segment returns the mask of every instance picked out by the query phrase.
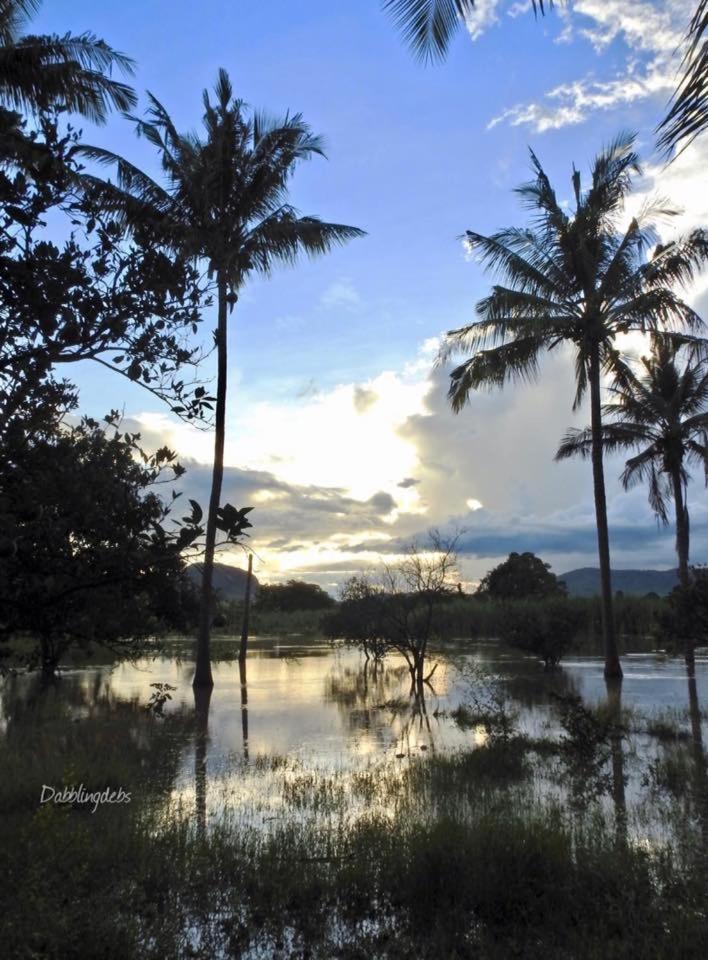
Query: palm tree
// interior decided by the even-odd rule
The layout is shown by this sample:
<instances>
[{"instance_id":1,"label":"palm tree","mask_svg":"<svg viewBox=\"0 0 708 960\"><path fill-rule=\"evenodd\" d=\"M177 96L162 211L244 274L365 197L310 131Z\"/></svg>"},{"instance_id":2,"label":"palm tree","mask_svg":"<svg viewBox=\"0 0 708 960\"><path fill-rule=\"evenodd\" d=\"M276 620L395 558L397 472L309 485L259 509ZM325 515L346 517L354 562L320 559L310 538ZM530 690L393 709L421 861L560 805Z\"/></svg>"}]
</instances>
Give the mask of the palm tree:
<instances>
[{"instance_id":1,"label":"palm tree","mask_svg":"<svg viewBox=\"0 0 708 960\"><path fill-rule=\"evenodd\" d=\"M504 229L489 237L468 230L467 245L508 284L493 287L492 293L477 304L478 321L449 333L442 346L440 360L465 350L473 355L452 371L449 395L454 410L460 411L472 390L504 386L507 382L533 380L537 374L540 354L567 343L574 351L576 383L574 410L590 390L591 450L602 594L602 609L606 676L621 676L613 619L609 545L603 463L601 392L602 376L614 373L622 366L614 336L634 330L645 332L677 327L697 331L703 323L698 316L672 289L676 283L686 283L708 256L708 239L701 230L657 250L647 262L646 251L655 241L654 221L673 212L657 204L647 206L621 231L625 200L640 169L632 135L621 135L595 158L589 189L582 190L580 173L573 168L574 211L566 213L538 159L531 153L535 178L516 191L534 215L530 227Z\"/></svg>"},{"instance_id":2,"label":"palm tree","mask_svg":"<svg viewBox=\"0 0 708 960\"><path fill-rule=\"evenodd\" d=\"M621 379L609 389L611 400L603 406L603 413L611 420L603 425L603 443L606 451L612 452L636 448L639 452L628 460L621 478L624 488L628 489L641 482L648 483L650 505L661 523L668 524L668 500L674 501L679 579L684 588L690 584L689 551L689 517L687 503L688 466L693 462L702 466L708 484L708 360L704 352L684 351L680 338L655 337L650 357L641 359L642 373L638 376L630 369L623 370ZM560 446L555 459L560 460L576 455L589 457L592 446L591 430L587 429L568 431Z\"/></svg>"},{"instance_id":3,"label":"palm tree","mask_svg":"<svg viewBox=\"0 0 708 960\"><path fill-rule=\"evenodd\" d=\"M78 35L31 35L22 32L26 23L39 7L42 0L0 0L0 103L7 109L34 112L59 105L98 123L104 122L110 109L127 110L136 104L135 94L129 86L111 78L110 73L115 68L127 75L133 74L133 61L90 33Z\"/></svg>"},{"instance_id":4,"label":"palm tree","mask_svg":"<svg viewBox=\"0 0 708 960\"><path fill-rule=\"evenodd\" d=\"M466 19L473 14L476 6L475 0L384 0L383 7L388 12L403 35L405 40L420 59L429 60L443 59L446 55L452 38ZM553 6L554 0L530 0L535 14L545 14L548 9Z\"/></svg>"},{"instance_id":5,"label":"palm tree","mask_svg":"<svg viewBox=\"0 0 708 960\"><path fill-rule=\"evenodd\" d=\"M708 39L705 35L708 30L708 0L700 0L690 22L686 39L687 46L682 65L682 75L668 111L658 128L660 135L658 144L668 155L675 151L682 152L694 139L708 128Z\"/></svg>"},{"instance_id":6,"label":"palm tree","mask_svg":"<svg viewBox=\"0 0 708 960\"><path fill-rule=\"evenodd\" d=\"M216 285L218 312L216 335L217 363L214 458L207 524L201 595L201 608L194 687L212 686L209 646L210 642L213 567L217 525L223 523L220 504L224 465L225 417L227 382L227 319L247 278L254 273L269 274L278 263L294 263L302 252L315 257L363 233L359 228L324 222L315 216L301 216L287 201L289 181L299 162L315 155L324 155L321 138L314 136L300 114L273 121L258 113L249 114L243 101L235 99L227 72L221 69L215 87L215 103L204 91L204 137L178 132L164 107L151 95L146 120L135 120L138 133L150 141L160 153L165 182L162 186L130 163L100 148L84 148L84 154L92 159L117 164L117 187L99 186L106 206L122 211L128 222L136 226L151 225L165 239L194 259L205 261Z\"/></svg>"}]
</instances>

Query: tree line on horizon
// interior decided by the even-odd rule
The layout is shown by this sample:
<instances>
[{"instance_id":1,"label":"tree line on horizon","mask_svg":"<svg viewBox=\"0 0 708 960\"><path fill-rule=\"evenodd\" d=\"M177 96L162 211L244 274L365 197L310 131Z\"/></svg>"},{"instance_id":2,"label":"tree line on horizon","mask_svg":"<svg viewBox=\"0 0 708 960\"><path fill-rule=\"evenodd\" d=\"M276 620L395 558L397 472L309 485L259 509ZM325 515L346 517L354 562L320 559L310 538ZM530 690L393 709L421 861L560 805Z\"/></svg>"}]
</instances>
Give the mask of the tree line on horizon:
<instances>
[{"instance_id":1,"label":"tree line on horizon","mask_svg":"<svg viewBox=\"0 0 708 960\"><path fill-rule=\"evenodd\" d=\"M363 236L361 229L302 214L289 202L292 177L301 162L325 155L322 143L297 112L272 120L237 99L226 71L220 69L213 94L204 91L201 133L180 133L161 101L149 93L146 114L135 116L137 97L129 85L110 76L113 69L130 78L134 62L92 35L39 37L24 32L39 4L34 0L6 0L0 6L0 442L2 449L0 524L1 636L34 631L44 638L42 660L49 673L57 664L49 652L74 634L100 640L100 626L90 611L97 595L119 611L132 591L152 580L145 607L155 606L166 581L182 575L188 552L199 551L202 569L194 688L212 687L210 648L214 556L220 544L244 545L251 509L222 503L227 385L227 332L247 279ZM626 200L641 169L632 134L623 134L596 156L588 187L573 167L574 211L565 212L538 157L531 152L532 179L517 190L531 223L486 236L468 230L465 241L500 282L477 305L477 321L447 334L439 359L466 357L451 373L449 397L453 410L461 410L473 391L536 378L541 354L567 345L575 352L576 406L589 394L591 427L563 438L557 457L580 455L591 459L602 587L606 675L621 678L614 623L603 456L607 450L634 450L623 476L625 487L646 480L654 513L666 521L668 500L674 501L681 585L691 588L686 490L691 462L706 464L708 373L703 321L677 292L693 280L708 259L708 239L702 228L666 245L659 244L656 220L674 213L666 204L647 205L625 228L620 227ZM215 419L211 490L206 511L194 500L184 517L172 523L171 506L151 490L165 468L182 473L172 450L150 457L139 449L139 436L121 431L117 416L67 429L67 417L78 405L76 388L58 373L87 359L143 387L190 423ZM70 494L93 475L95 501L116 494L101 485L92 465L109 450L113 453L123 503L133 496L138 515L132 536L112 542L88 505ZM153 146L161 165L157 180L116 153L84 142L65 114L103 123L118 109L137 134ZM426 4L398 1L387 4L417 47L444 50L463 0ZM216 306L216 392L213 397L198 373L205 353L193 344L207 309ZM60 451L73 480L66 490L44 483L44 503L29 500L26 480L36 471L55 471ZM638 373L620 352L616 337L634 331L651 336L652 352ZM62 245L46 230L47 219L61 216L67 231ZM680 145L680 88L672 112L672 146ZM702 32L702 2L692 29L694 66ZM117 642L129 626L117 616L110 638ZM696 136L695 102L683 133ZM601 401L605 382L610 384L610 403ZM137 509L150 496L153 514ZM431 26L423 16L442 10ZM116 179L98 176L105 165Z\"/></svg>"}]
</instances>

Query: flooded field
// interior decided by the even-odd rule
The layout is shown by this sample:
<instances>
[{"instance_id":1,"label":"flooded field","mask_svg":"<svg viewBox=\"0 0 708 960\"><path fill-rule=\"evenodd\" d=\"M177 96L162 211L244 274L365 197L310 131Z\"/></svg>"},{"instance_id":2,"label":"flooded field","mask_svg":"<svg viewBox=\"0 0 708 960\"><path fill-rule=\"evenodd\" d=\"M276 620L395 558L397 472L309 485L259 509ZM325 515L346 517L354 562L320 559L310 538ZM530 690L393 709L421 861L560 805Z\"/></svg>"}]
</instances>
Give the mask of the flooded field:
<instances>
[{"instance_id":1,"label":"flooded field","mask_svg":"<svg viewBox=\"0 0 708 960\"><path fill-rule=\"evenodd\" d=\"M708 792L704 746L708 732L708 660L699 657L692 677L681 660L648 654L626 656L623 688L606 688L600 658L575 657L553 672L492 642L450 646L430 658L436 670L422 692L411 689L407 665L390 656L377 665L352 649L315 640L255 638L245 670L238 667L236 641L220 640L215 649L215 686L210 695L193 697L190 645L178 640L153 659L68 669L49 687L24 674L2 680L0 826L7 865L0 906L17 918L0 936L9 956L264 958L507 958L699 958L706 927ZM122 790L126 803L41 800L66 786L99 798Z\"/></svg>"},{"instance_id":2,"label":"flooded field","mask_svg":"<svg viewBox=\"0 0 708 960\"><path fill-rule=\"evenodd\" d=\"M300 810L306 810L310 782L313 801L317 788L313 777L328 778L344 791L351 775L397 777L411 764L431 757L458 756L500 739L522 738L535 757L522 780L533 793L567 800L572 783L573 748L593 766L596 781L587 788L588 802L625 804L630 830L640 833L658 825L658 813L647 800L647 785L660 767L692 763L688 753L702 750L708 728L708 660L698 658L695 678L689 682L683 661L654 654L627 655L621 692L606 689L601 658L575 657L549 673L534 659L509 652L493 642L459 645L431 658L436 669L422 696L412 696L406 663L391 656L381 663L365 660L360 652L314 640L255 638L245 670L235 661L236 640L218 642L214 691L195 703L189 644L174 640L166 654L129 663L66 670L52 688L40 692L32 677L6 679L2 695L2 727L12 737L23 724L26 735L51 744L52 726L40 718L56 711L77 726L100 713L104 720L100 734L131 750L136 712L140 716L157 683L170 685L162 716L140 726L142 739L154 730L161 740L167 739L174 758L174 776L163 797L211 818L225 816L263 824L283 807L283 790L301 790ZM615 726L602 728L608 710L615 718ZM596 727L581 728L597 714ZM351 796L349 813L360 807Z\"/></svg>"}]
</instances>

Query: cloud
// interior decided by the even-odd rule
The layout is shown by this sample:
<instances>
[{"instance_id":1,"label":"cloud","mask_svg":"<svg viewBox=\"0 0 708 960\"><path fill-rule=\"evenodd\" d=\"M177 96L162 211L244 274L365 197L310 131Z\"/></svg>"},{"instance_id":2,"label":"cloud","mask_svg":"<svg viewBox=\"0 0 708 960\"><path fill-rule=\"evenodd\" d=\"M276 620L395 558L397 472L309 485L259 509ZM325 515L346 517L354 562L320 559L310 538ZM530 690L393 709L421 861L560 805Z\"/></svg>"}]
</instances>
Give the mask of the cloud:
<instances>
[{"instance_id":1,"label":"cloud","mask_svg":"<svg viewBox=\"0 0 708 960\"><path fill-rule=\"evenodd\" d=\"M361 298L352 281L348 278L339 278L328 286L320 298L320 305L327 309L342 308L353 309L357 307L361 304Z\"/></svg>"},{"instance_id":2,"label":"cloud","mask_svg":"<svg viewBox=\"0 0 708 960\"><path fill-rule=\"evenodd\" d=\"M488 130L504 122L514 126L528 126L538 133L584 122L595 111L605 111L654 97L666 100L675 87L679 58L675 53L681 43L693 10L693 0L668 0L658 3L648 0L578 0L571 6L557 8L564 28L556 39L564 43L586 42L591 44L602 66L602 56L619 47L623 62L611 77L599 78L592 73L552 88L541 101L521 102L508 108L490 120Z\"/></svg>"},{"instance_id":3,"label":"cloud","mask_svg":"<svg viewBox=\"0 0 708 960\"><path fill-rule=\"evenodd\" d=\"M548 92L543 102L521 103L507 109L488 122L487 130L503 123L508 123L512 126L530 126L535 132L540 133L584 122L593 111L607 110L658 94L669 95L674 87L674 81L666 72L666 65L654 62L647 69L609 81L596 80L589 77L559 85Z\"/></svg>"},{"instance_id":4,"label":"cloud","mask_svg":"<svg viewBox=\"0 0 708 960\"><path fill-rule=\"evenodd\" d=\"M314 378L311 378L299 388L296 393L296 399L305 399L315 397L319 395L321 391L320 391Z\"/></svg>"},{"instance_id":5,"label":"cloud","mask_svg":"<svg viewBox=\"0 0 708 960\"><path fill-rule=\"evenodd\" d=\"M447 371L428 364L417 373L387 371L367 382L342 384L296 404L285 401L251 405L245 419L230 425L222 501L253 508L253 545L257 552L257 573L263 582L304 575L326 587L398 555L414 536L421 540L433 525L447 531L463 528L461 576L471 582L514 549L539 552L559 573L577 566L595 566L597 553L590 467L582 461L552 462L559 440L568 427L585 425L588 411L572 412L573 374L571 354L561 348L543 359L538 383L474 394L461 414L452 414L447 398ZM667 567L673 564L673 531L657 528L642 488L625 495L620 486L621 460L611 460L606 469L613 561L618 566ZM187 474L178 482L184 496L208 503L212 436L152 413L126 422L125 429L140 431L147 446L169 445L183 453ZM697 561L708 559L708 508L692 483L689 492L692 526L692 556ZM242 564L242 555L235 551L229 558Z\"/></svg>"},{"instance_id":6,"label":"cloud","mask_svg":"<svg viewBox=\"0 0 708 960\"><path fill-rule=\"evenodd\" d=\"M378 398L376 391L357 385L355 385L353 393L353 400L356 411L361 414L366 413L376 402Z\"/></svg>"},{"instance_id":7,"label":"cloud","mask_svg":"<svg viewBox=\"0 0 708 960\"><path fill-rule=\"evenodd\" d=\"M477 0L474 10L465 17L465 25L469 34L473 41L476 40L492 26L498 22L498 17L497 13L498 9L501 4L501 0Z\"/></svg>"}]
</instances>

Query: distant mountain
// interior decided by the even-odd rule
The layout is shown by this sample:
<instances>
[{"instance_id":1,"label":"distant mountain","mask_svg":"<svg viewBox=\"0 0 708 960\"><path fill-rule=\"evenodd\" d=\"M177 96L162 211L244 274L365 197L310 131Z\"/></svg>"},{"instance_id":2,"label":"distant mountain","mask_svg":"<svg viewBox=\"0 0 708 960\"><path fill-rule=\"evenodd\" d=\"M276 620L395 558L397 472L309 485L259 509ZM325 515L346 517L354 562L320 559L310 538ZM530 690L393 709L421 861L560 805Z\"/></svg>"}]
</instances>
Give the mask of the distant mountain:
<instances>
[{"instance_id":1,"label":"distant mountain","mask_svg":"<svg viewBox=\"0 0 708 960\"><path fill-rule=\"evenodd\" d=\"M652 592L661 595L667 595L678 582L677 570L653 570L621 569L612 571L612 586L614 591L621 591L626 594L643 595ZM559 579L565 582L569 594L573 596L591 596L600 594L600 573L598 568L580 568L560 575Z\"/></svg>"},{"instance_id":2,"label":"distant mountain","mask_svg":"<svg viewBox=\"0 0 708 960\"><path fill-rule=\"evenodd\" d=\"M213 588L221 599L230 600L243 600L245 595L247 572L229 564L215 563L213 575ZM192 564L187 571L188 575L198 586L201 582L202 564ZM258 591L258 583L257 578L252 576L251 599L255 599Z\"/></svg>"}]
</instances>

